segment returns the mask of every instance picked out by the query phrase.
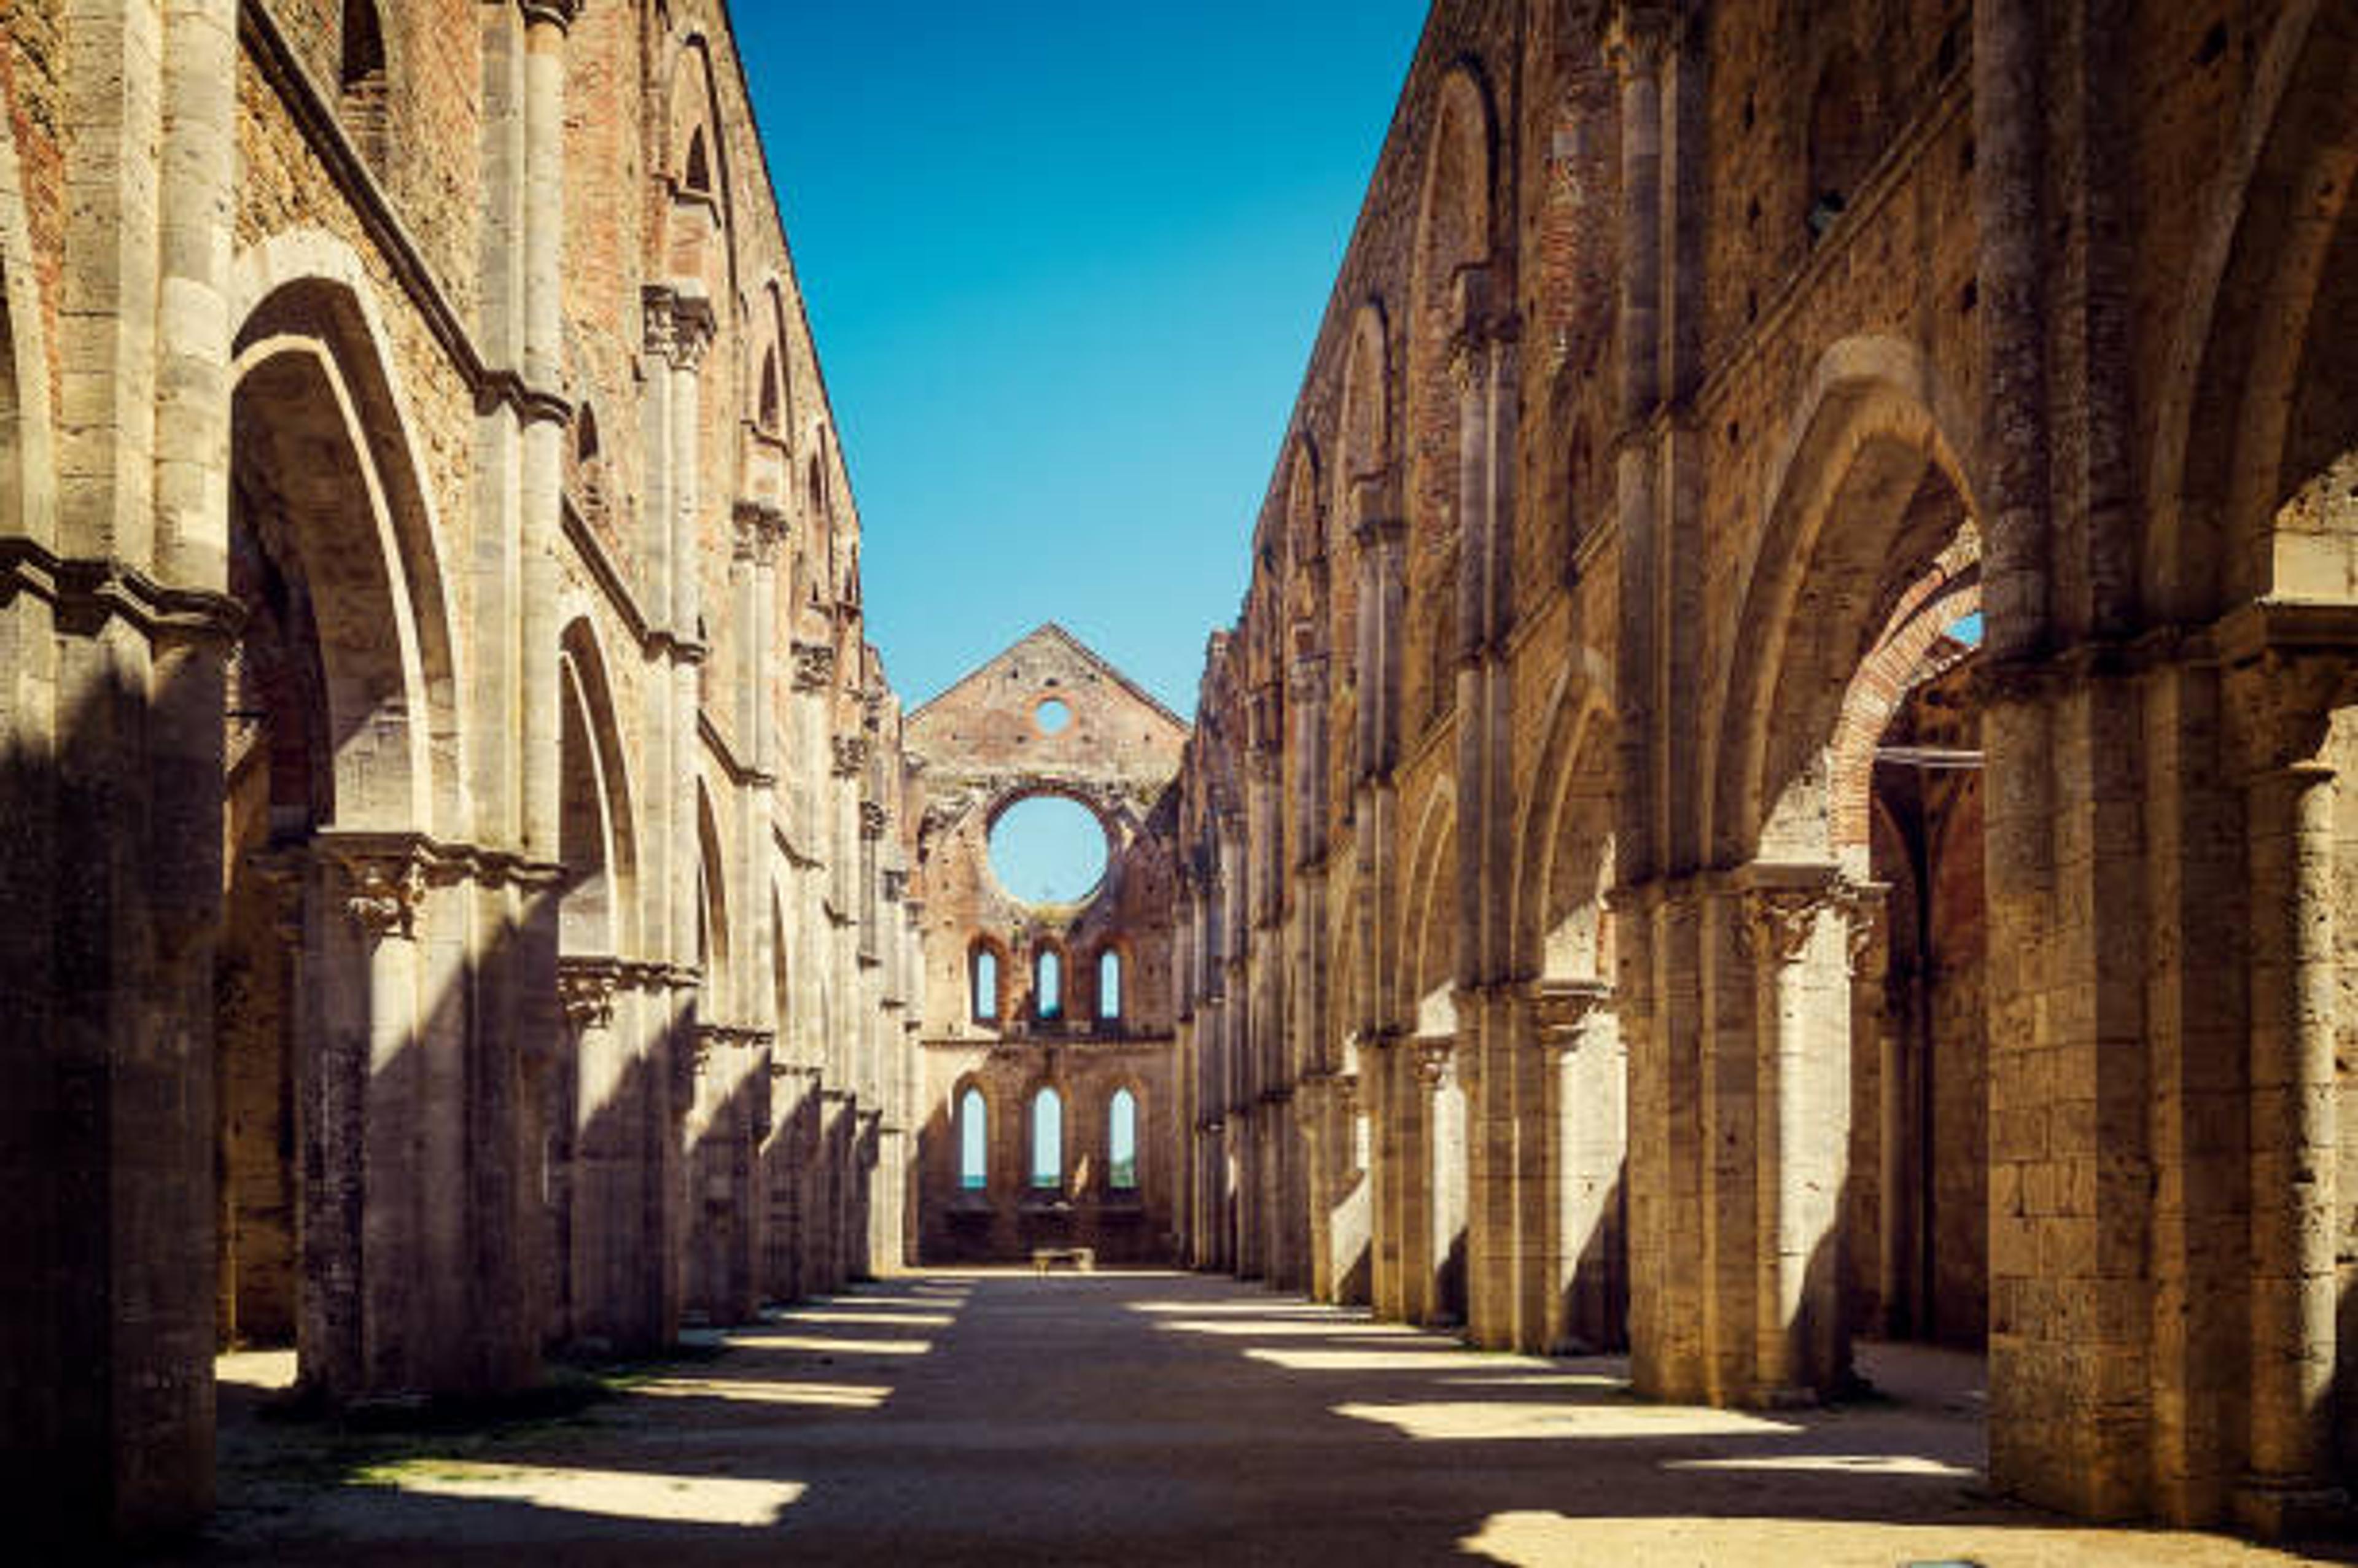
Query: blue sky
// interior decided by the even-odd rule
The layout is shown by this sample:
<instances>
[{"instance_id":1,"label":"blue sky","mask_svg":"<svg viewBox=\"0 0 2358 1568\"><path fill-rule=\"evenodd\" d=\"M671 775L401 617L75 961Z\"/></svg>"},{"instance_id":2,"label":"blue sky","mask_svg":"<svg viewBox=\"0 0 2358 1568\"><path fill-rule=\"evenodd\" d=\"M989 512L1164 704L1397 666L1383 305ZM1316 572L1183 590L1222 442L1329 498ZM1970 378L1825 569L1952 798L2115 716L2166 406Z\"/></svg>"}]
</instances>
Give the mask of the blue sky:
<instances>
[{"instance_id":1,"label":"blue sky","mask_svg":"<svg viewBox=\"0 0 2358 1568\"><path fill-rule=\"evenodd\" d=\"M1232 620L1247 577L1249 529L1274 464L1306 357L1425 14L1425 0L1199 0L1139 7L1033 0L987 7L914 0L770 5L746 0L735 22L866 532L862 568L869 630L905 699L921 702L1044 620L1059 622L1189 718L1207 632Z\"/></svg>"}]
</instances>

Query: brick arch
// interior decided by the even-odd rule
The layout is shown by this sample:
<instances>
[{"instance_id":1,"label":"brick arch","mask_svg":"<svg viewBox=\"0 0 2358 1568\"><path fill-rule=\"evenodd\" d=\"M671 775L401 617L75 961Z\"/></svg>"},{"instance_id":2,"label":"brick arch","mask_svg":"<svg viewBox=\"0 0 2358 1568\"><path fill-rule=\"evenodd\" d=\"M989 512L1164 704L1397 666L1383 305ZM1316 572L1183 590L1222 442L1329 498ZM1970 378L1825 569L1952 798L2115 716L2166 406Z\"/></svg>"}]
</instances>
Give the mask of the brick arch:
<instances>
[{"instance_id":1,"label":"brick arch","mask_svg":"<svg viewBox=\"0 0 2358 1568\"><path fill-rule=\"evenodd\" d=\"M2358 572L2358 523L2342 508L2287 507L2331 464L2358 448L2358 386L2329 387L2320 356L2347 356L2348 334L2358 322L2358 17L2336 0L2293 0L2277 19L2260 53L2244 114L2195 248L2159 405L2140 585L2150 608L2179 619L2206 619L2238 602L2275 594L2314 598L2320 579Z\"/></svg>"},{"instance_id":2,"label":"brick arch","mask_svg":"<svg viewBox=\"0 0 2358 1568\"><path fill-rule=\"evenodd\" d=\"M1549 702L1546 738L1529 776L1519 783L1515 797L1524 804L1515 834L1513 906L1509 921L1516 974L1521 978L1603 979L1611 975L1611 952L1602 899L1613 872L1615 759L1610 691L1600 655L1582 648L1579 667L1565 668ZM1553 939L1568 921L1586 920L1586 941L1569 946ZM1571 946L1586 949L1575 957Z\"/></svg>"},{"instance_id":3,"label":"brick arch","mask_svg":"<svg viewBox=\"0 0 2358 1568\"><path fill-rule=\"evenodd\" d=\"M1869 860L1869 812L1876 752L1889 724L1914 688L1971 652L1950 637L1951 630L1962 618L1981 613L1983 572L1974 539L1963 535L1905 589L1887 625L1849 683L1834 729L1828 771L1832 841L1838 858L1863 873Z\"/></svg>"},{"instance_id":4,"label":"brick arch","mask_svg":"<svg viewBox=\"0 0 2358 1568\"><path fill-rule=\"evenodd\" d=\"M1756 858L1826 862L1834 853L1828 761L1840 708L1858 669L1887 630L1898 601L1977 518L1956 432L1967 428L1931 363L1912 346L1887 339L1852 339L1834 345L1822 359L1771 472L1760 527L1743 567L1741 609L1720 661L1707 841L1722 865Z\"/></svg>"}]
</instances>

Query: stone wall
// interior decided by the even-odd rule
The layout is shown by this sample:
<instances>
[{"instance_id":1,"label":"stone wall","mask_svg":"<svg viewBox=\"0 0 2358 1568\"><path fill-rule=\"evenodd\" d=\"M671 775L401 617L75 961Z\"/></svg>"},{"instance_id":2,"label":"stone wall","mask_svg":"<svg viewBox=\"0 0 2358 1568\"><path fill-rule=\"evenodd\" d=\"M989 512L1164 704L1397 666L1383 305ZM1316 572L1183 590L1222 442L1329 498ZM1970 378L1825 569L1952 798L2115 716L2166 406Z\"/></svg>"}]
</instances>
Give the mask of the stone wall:
<instances>
[{"instance_id":1,"label":"stone wall","mask_svg":"<svg viewBox=\"0 0 2358 1568\"><path fill-rule=\"evenodd\" d=\"M0 12L0 728L9 841L0 859L0 987L18 1006L0 1059L10 1282L0 1303L0 1428L13 1512L35 1544L175 1529L202 1516L211 1492L211 1357L218 1344L292 1346L307 1389L328 1401L504 1395L537 1381L546 1355L658 1351L688 1316L719 1323L902 1262L909 1224L920 939L907 899L899 705L863 628L854 503L725 12L719 5L384 5L378 0L189 0L117 17L29 0Z\"/></svg>"},{"instance_id":2,"label":"stone wall","mask_svg":"<svg viewBox=\"0 0 2358 1568\"><path fill-rule=\"evenodd\" d=\"M1035 1248L1088 1247L1108 1261L1167 1261L1180 1170L1173 1072L1173 802L1169 790L1188 732L1177 718L1057 626L1038 629L911 714L906 731L914 895L923 903L925 957L918 1231L920 1256L931 1262L1027 1260ZM1073 905L1033 903L1008 892L990 867L990 829L1010 806L1043 795L1077 802L1107 834L1106 873ZM1109 1121L1113 1096L1126 1090L1136 1104L1136 1187L1112 1185ZM969 1089L981 1092L988 1129L980 1185L963 1182L961 1110ZM1055 1090L1062 1131L1059 1169L1035 1172L1033 1125L1044 1090ZM1052 952L1060 963L1059 997L1040 995L1041 956ZM1098 989L1107 954L1119 965L1118 1000ZM977 965L987 952L993 983L980 982ZM1057 721L1043 722L1043 708L1060 703Z\"/></svg>"},{"instance_id":3,"label":"stone wall","mask_svg":"<svg viewBox=\"0 0 2358 1568\"><path fill-rule=\"evenodd\" d=\"M1343 263L1260 516L1243 612L1212 640L1179 800L1178 1027L1188 1257L1509 1346L1629 1343L1638 1387L1659 1397L1768 1403L1841 1395L1860 1327L1988 1346L1993 1481L2081 1514L2293 1526L2342 1497L2351 1355L2340 1346L2334 961L2337 724L2351 665L2349 508L2330 499L2358 440L2358 403L2323 354L2358 288L2347 186L2358 41L2335 6L2297 3L2094 15L1990 0L1865 0L1812 7L1455 0L1433 7Z\"/></svg>"}]
</instances>

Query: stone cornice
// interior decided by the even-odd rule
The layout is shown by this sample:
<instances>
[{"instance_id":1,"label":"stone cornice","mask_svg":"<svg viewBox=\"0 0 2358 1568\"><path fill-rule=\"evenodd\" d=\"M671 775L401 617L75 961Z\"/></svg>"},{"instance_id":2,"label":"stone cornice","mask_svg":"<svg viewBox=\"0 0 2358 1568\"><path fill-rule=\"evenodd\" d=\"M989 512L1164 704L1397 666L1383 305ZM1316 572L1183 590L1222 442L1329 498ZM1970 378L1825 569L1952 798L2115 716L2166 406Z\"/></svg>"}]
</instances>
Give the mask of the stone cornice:
<instances>
[{"instance_id":1,"label":"stone cornice","mask_svg":"<svg viewBox=\"0 0 2358 1568\"><path fill-rule=\"evenodd\" d=\"M50 604L59 628L76 635L92 636L111 620L120 619L154 642L231 643L242 633L245 619L243 608L231 596L214 590L166 585L127 563L110 557L81 558L62 557L29 537L0 537L0 605L26 592Z\"/></svg>"}]
</instances>

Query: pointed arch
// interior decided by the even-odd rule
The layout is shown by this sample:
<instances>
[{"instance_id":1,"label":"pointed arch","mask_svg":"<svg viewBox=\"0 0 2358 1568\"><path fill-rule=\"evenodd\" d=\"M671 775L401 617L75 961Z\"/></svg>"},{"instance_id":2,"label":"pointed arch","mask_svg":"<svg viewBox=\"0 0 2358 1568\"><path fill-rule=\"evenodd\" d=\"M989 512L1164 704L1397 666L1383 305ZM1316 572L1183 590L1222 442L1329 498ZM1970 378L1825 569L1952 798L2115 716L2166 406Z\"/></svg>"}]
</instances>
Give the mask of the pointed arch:
<instances>
[{"instance_id":1,"label":"pointed arch","mask_svg":"<svg viewBox=\"0 0 2358 1568\"><path fill-rule=\"evenodd\" d=\"M317 230L282 232L242 254L233 267L233 445L243 432L262 441L245 451L285 473L304 475L313 550L331 576L332 613L346 633L330 656L347 674L330 697L340 752L347 741L358 748L339 760L353 810L369 802L363 819L339 815L339 826L398 826L457 837L463 831L461 782L465 776L463 694L469 687L463 648L453 632L439 522L417 455L422 449L363 265L345 243ZM349 455L333 471L322 470L308 441Z\"/></svg>"},{"instance_id":2,"label":"pointed arch","mask_svg":"<svg viewBox=\"0 0 2358 1568\"><path fill-rule=\"evenodd\" d=\"M1418 1034L1444 1035L1455 1033L1455 988L1459 953L1459 923L1455 915L1455 818L1454 789L1444 778L1426 801L1415 835L1407 883L1399 974L1401 989L1395 1012Z\"/></svg>"},{"instance_id":3,"label":"pointed arch","mask_svg":"<svg viewBox=\"0 0 2358 1568\"><path fill-rule=\"evenodd\" d=\"M561 636L561 778L560 857L568 873L560 903L560 947L568 953L616 956L637 952L636 844L626 748L622 743L603 650L592 622L585 615L569 622Z\"/></svg>"},{"instance_id":4,"label":"pointed arch","mask_svg":"<svg viewBox=\"0 0 2358 1568\"><path fill-rule=\"evenodd\" d=\"M1510 925L1517 974L1528 979L1606 980L1611 974L1611 951L1604 897L1613 874L1613 715L1602 656L1584 647L1561 675L1549 703L1546 739L1528 783L1517 795L1524 805L1516 833L1514 902Z\"/></svg>"},{"instance_id":5,"label":"pointed arch","mask_svg":"<svg viewBox=\"0 0 2358 1568\"><path fill-rule=\"evenodd\" d=\"M1709 839L1721 864L1756 858L1830 864L1835 851L1829 772L1838 717L1851 680L1928 571L1954 572L1980 558L1963 421L1949 391L1921 351L1898 340L1860 338L1838 341L1824 353L1769 473L1761 526L1741 568L1741 610L1720 655Z\"/></svg>"},{"instance_id":6,"label":"pointed arch","mask_svg":"<svg viewBox=\"0 0 2358 1568\"><path fill-rule=\"evenodd\" d=\"M2237 603L2268 596L2319 597L2319 584L2345 598L2358 589L2358 522L2331 509L2287 504L2358 447L2358 384L2346 370L2348 344L2358 319L2358 19L2334 0L2291 0L2260 49L2234 146L2220 168L2195 248L2160 396L2141 563L2148 611L2187 622L2212 618Z\"/></svg>"}]
</instances>

